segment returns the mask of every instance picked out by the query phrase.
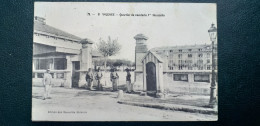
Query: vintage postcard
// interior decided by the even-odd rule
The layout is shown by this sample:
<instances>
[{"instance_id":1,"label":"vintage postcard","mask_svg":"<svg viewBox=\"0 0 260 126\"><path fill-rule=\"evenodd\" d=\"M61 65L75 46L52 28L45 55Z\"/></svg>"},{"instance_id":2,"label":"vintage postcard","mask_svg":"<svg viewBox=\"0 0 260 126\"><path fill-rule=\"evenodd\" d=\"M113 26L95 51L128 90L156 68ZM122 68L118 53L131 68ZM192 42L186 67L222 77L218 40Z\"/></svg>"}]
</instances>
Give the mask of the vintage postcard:
<instances>
[{"instance_id":1,"label":"vintage postcard","mask_svg":"<svg viewBox=\"0 0 260 126\"><path fill-rule=\"evenodd\" d=\"M218 114L217 37L216 3L187 3L119 2L34 2L34 11L33 49L32 80L32 121L218 121Z\"/></svg>"}]
</instances>

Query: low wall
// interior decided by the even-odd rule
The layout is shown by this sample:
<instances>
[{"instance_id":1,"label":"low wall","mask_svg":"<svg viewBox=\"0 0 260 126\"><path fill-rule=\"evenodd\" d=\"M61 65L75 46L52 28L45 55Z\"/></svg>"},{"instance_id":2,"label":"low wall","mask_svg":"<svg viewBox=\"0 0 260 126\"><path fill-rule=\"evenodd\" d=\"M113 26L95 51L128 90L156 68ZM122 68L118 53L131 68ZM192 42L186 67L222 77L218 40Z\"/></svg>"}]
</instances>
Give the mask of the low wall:
<instances>
[{"instance_id":1,"label":"low wall","mask_svg":"<svg viewBox=\"0 0 260 126\"><path fill-rule=\"evenodd\" d=\"M64 86L65 79L52 79L52 83L53 83L55 87ZM35 86L43 86L43 78L32 78L32 85Z\"/></svg>"},{"instance_id":2,"label":"low wall","mask_svg":"<svg viewBox=\"0 0 260 126\"><path fill-rule=\"evenodd\" d=\"M174 78L174 73L165 73L163 74L164 80L163 78L164 82L165 90L169 92L169 93L180 94L184 94L203 95L209 95L210 93L210 83L208 82L203 82L185 81L175 81ZM194 76L194 74L190 74L187 76L192 77ZM193 78L192 78L190 79L195 79Z\"/></svg>"},{"instance_id":3,"label":"low wall","mask_svg":"<svg viewBox=\"0 0 260 126\"><path fill-rule=\"evenodd\" d=\"M110 80L110 72L102 72L103 76L101 80L101 83L105 86L112 87L112 82ZM126 83L126 77L127 73L125 72L117 72L119 76L119 85L125 85ZM32 82L33 86L43 86L42 81L43 78L32 78ZM54 86L61 86L62 84L65 80L66 79L60 78L53 78L52 80L54 84ZM129 72L131 73L131 78L133 84L134 82L134 72ZM96 86L97 86L97 84L96 80L93 80L93 85Z\"/></svg>"}]
</instances>

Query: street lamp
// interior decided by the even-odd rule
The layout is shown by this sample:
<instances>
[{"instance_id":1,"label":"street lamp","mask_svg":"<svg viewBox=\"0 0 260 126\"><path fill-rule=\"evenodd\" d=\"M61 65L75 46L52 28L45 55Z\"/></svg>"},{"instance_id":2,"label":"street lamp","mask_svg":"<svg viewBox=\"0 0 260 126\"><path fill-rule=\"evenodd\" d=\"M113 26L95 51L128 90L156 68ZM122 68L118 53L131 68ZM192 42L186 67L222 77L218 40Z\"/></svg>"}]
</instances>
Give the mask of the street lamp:
<instances>
[{"instance_id":1,"label":"street lamp","mask_svg":"<svg viewBox=\"0 0 260 126\"><path fill-rule=\"evenodd\" d=\"M217 54L217 50L215 44L215 43L217 36L217 29L214 25L213 22L209 30L208 31L210 38L210 39L212 42L212 78L210 90L210 96L209 107L213 108L216 107L217 107L217 90L216 92L217 84L216 80L217 76L216 67L217 67L216 65L217 59L216 61L217 57L216 58Z\"/></svg>"}]
</instances>

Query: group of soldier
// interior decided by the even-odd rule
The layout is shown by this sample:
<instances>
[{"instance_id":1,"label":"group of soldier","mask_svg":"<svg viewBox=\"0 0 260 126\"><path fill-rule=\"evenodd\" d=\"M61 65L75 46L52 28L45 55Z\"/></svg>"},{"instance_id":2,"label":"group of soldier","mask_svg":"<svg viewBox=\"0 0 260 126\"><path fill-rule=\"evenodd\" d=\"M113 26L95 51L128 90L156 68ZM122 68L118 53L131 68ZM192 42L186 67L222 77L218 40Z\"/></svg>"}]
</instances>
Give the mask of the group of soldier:
<instances>
[{"instance_id":1,"label":"group of soldier","mask_svg":"<svg viewBox=\"0 0 260 126\"><path fill-rule=\"evenodd\" d=\"M94 90L93 87L93 79L96 79L97 84L97 88L96 89L100 91L103 91L103 83L102 85L101 80L103 76L103 75L100 70L100 68L98 68L95 74L93 72L91 68L90 67L86 75L86 79L87 85L86 83L86 88L90 90ZM116 69L111 69L110 72L111 70L110 76L110 80L112 83L112 91L117 91L118 89L119 80L119 76L115 70ZM129 93L133 92L132 86L131 83L131 77L130 70L128 69L126 69L127 74L126 77L126 81L127 93Z\"/></svg>"},{"instance_id":2,"label":"group of soldier","mask_svg":"<svg viewBox=\"0 0 260 126\"><path fill-rule=\"evenodd\" d=\"M90 90L94 90L93 87L93 80L95 79L97 83L97 87L96 90L103 91L103 85L101 82L103 75L99 67L95 73L94 74L91 68L89 68L88 72L87 70L86 78L85 78L87 83L86 86L86 88ZM50 69L46 70L46 73L44 73L43 81L44 89L44 93L43 100L52 98L50 96L51 89L53 85L52 80L52 76L50 73ZM112 91L117 91L118 89L119 80L119 76L115 70L116 69L111 69L110 78L111 83L112 81ZM131 77L130 70L128 69L126 69L127 74L126 77L126 81L127 93L132 93L133 91L133 86L131 83Z\"/></svg>"}]
</instances>

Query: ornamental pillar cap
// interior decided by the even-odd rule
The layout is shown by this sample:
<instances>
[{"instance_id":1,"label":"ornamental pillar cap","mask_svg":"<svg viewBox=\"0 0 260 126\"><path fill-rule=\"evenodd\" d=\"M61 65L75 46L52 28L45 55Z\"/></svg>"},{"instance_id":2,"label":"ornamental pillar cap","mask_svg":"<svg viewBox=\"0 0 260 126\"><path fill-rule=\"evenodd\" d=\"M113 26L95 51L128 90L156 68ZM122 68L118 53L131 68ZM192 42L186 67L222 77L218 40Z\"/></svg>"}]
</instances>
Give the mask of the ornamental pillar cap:
<instances>
[{"instance_id":1,"label":"ornamental pillar cap","mask_svg":"<svg viewBox=\"0 0 260 126\"><path fill-rule=\"evenodd\" d=\"M140 33L141 34L136 34L138 35L134 36L134 39L139 40L137 39L142 39L147 40L149 38L144 35Z\"/></svg>"},{"instance_id":2,"label":"ornamental pillar cap","mask_svg":"<svg viewBox=\"0 0 260 126\"><path fill-rule=\"evenodd\" d=\"M93 41L87 38L85 38L81 40L80 43L83 44L93 44Z\"/></svg>"}]
</instances>

